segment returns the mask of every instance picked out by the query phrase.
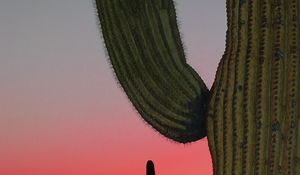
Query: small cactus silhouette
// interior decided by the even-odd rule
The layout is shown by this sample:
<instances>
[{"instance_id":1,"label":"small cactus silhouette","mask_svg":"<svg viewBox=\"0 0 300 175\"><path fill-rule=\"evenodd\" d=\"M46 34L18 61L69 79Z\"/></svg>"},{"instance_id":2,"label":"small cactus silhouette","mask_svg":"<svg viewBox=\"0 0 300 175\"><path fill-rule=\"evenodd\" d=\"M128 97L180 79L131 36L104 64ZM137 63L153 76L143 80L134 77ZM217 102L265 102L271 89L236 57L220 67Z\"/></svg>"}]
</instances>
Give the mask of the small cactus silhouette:
<instances>
[{"instance_id":1,"label":"small cactus silhouette","mask_svg":"<svg viewBox=\"0 0 300 175\"><path fill-rule=\"evenodd\" d=\"M279 175L300 175L300 170L300 5L300 0L226 0L227 18L226 48L217 69L215 80L210 91L199 76L186 62L178 28L174 4L173 0L96 0L97 8L104 40L112 66L121 85L128 97L142 117L154 128L163 135L178 142L183 143L195 141L207 136L213 163L213 171L215 175Z\"/></svg>"},{"instance_id":2,"label":"small cactus silhouette","mask_svg":"<svg viewBox=\"0 0 300 175\"><path fill-rule=\"evenodd\" d=\"M155 171L154 164L151 160L148 160L146 166L146 175L155 175Z\"/></svg>"}]
</instances>

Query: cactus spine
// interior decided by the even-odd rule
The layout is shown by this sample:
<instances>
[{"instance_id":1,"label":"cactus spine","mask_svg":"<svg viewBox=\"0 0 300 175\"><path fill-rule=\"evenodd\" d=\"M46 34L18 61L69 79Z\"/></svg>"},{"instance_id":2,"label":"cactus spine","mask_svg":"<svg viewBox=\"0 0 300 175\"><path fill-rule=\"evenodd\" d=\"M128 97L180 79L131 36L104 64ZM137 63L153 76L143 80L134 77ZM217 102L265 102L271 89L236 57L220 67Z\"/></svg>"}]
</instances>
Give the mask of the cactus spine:
<instances>
[{"instance_id":1,"label":"cactus spine","mask_svg":"<svg viewBox=\"0 0 300 175\"><path fill-rule=\"evenodd\" d=\"M209 92L202 80L186 62L177 25L174 5L172 0L129 0L125 1L117 0L96 0L104 40L114 70L121 85L131 101L143 118L158 131L166 137L182 143L198 140L207 134L215 175L253 175L300 175L300 46L300 0L226 0L227 18L226 48L218 67L214 83Z\"/></svg>"}]
</instances>

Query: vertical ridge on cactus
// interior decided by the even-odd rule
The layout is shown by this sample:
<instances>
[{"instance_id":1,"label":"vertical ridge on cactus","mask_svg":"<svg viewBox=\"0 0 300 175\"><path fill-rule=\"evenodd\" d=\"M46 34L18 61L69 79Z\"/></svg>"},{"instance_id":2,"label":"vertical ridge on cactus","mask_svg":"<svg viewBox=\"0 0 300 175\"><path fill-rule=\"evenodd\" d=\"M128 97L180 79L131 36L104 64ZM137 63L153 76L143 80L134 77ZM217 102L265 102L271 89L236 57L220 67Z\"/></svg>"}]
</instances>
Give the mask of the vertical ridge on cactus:
<instances>
[{"instance_id":1,"label":"vertical ridge on cactus","mask_svg":"<svg viewBox=\"0 0 300 175\"><path fill-rule=\"evenodd\" d=\"M271 39L271 28L267 27L270 23L271 19L271 9L269 4L270 0L264 0L260 6L260 13L261 17L260 22L262 27L259 29L260 35L259 34L260 39L259 48L258 64L257 81L257 93L256 98L258 99L257 102L255 122L255 126L258 126L255 132L257 143L256 141L255 148L255 153L256 157L255 158L254 173L258 174L259 172L262 174L267 174L266 169L267 154L268 138L269 137L268 132L268 124L270 120L270 108L268 104L270 103L269 96L270 89L271 67L271 63L269 58L271 54L270 55Z\"/></svg>"},{"instance_id":2,"label":"vertical ridge on cactus","mask_svg":"<svg viewBox=\"0 0 300 175\"><path fill-rule=\"evenodd\" d=\"M254 170L253 168L254 162L254 149L253 145L256 143L255 136L255 119L253 114L255 113L256 107L255 108L256 102L255 95L257 79L258 44L258 17L259 0L249 0L248 3L248 36L245 62L244 73L244 85L243 102L243 106L239 106L243 109L244 113L242 117L244 125L243 134L244 139L242 145L242 174L252 174Z\"/></svg>"},{"instance_id":3,"label":"vertical ridge on cactus","mask_svg":"<svg viewBox=\"0 0 300 175\"><path fill-rule=\"evenodd\" d=\"M220 156L221 159L223 159L223 168L222 166L223 172L220 168L220 173L227 174L231 174L232 170L233 148L232 144L233 140L233 129L228 129L233 127L232 119L233 121L233 104L234 86L235 72L234 68L235 68L236 57L235 55L237 51L239 42L238 38L239 38L238 26L239 18L236 18L237 15L238 17L240 12L239 8L235 8L237 9L232 10L231 16L232 22L229 29L231 31L229 35L233 37L238 39L231 39L227 46L232 45L228 49L227 57L222 58L227 60L227 66L224 78L224 88L223 109L223 113L220 115L223 115L223 127L221 128L223 135L223 156ZM228 8L232 8L239 5L239 1L233 1Z\"/></svg>"},{"instance_id":4,"label":"vertical ridge on cactus","mask_svg":"<svg viewBox=\"0 0 300 175\"><path fill-rule=\"evenodd\" d=\"M212 87L209 91L197 73L187 64L178 29L174 4L172 0L130 0L126 1L116 0L96 0L103 36L112 66L123 89L141 116L154 128L166 137L182 143L194 141L207 136L213 163L213 171L215 175L254 175L270 175L274 174L295 175L300 174L300 46L300 0L226 0L227 18L226 47L217 69L216 76Z\"/></svg>"},{"instance_id":5,"label":"vertical ridge on cactus","mask_svg":"<svg viewBox=\"0 0 300 175\"><path fill-rule=\"evenodd\" d=\"M232 141L233 149L235 153L231 155L233 156L232 161L233 161L232 166L232 174L242 174L242 161L238 161L242 159L242 153L243 149L242 148L241 143L243 143L244 129L244 125L243 120L245 120L241 117L244 113L244 109L239 107L240 104L243 104L244 96L243 89L245 88L245 84L246 80L244 78L247 52L248 42L247 43L248 37L248 25L249 11L248 6L249 8L249 3L244 1L239 1L238 9L239 19L238 17L237 27L238 33L237 31L238 41L237 52L235 56L235 65L234 69L235 69L234 89L233 100L232 99L233 107L232 121L233 125L232 127L234 140Z\"/></svg>"},{"instance_id":6,"label":"vertical ridge on cactus","mask_svg":"<svg viewBox=\"0 0 300 175\"><path fill-rule=\"evenodd\" d=\"M284 133L286 133L284 146L283 149L283 155L281 161L286 163L283 166L283 173L287 174L300 173L299 169L300 163L296 156L300 157L296 150L300 151L300 144L297 145L297 131L299 133L299 126L300 125L296 126L297 116L299 121L299 106L300 99L299 101L300 92L296 89L299 88L300 76L300 58L299 49L300 42L299 27L300 23L299 19L300 7L299 1L292 0L287 3L287 31L288 42L287 44L289 49L287 53L287 59L289 59L287 67L288 67L287 84L287 96L286 94L287 102L287 107L286 112L287 114L285 124ZM298 166L298 171L293 169L293 165ZM299 136L298 141L299 143Z\"/></svg>"}]
</instances>

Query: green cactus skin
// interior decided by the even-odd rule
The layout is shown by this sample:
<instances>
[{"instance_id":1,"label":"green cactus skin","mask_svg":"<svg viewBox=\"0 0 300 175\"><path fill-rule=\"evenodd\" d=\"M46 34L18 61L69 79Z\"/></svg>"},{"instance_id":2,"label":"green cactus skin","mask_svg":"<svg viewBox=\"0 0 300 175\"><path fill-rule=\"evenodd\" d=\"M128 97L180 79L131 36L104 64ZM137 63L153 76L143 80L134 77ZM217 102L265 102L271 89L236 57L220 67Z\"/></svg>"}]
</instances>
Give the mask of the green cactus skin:
<instances>
[{"instance_id":1,"label":"green cactus skin","mask_svg":"<svg viewBox=\"0 0 300 175\"><path fill-rule=\"evenodd\" d=\"M226 46L225 52L218 69L215 81L212 89L208 115L208 134L209 144L213 159L214 173L220 175L240 174L247 175L257 174L262 175L269 174L296 175L300 174L299 168L300 164L299 159L300 147L299 143L300 91L300 56L299 52L300 38L299 28L300 0L254 0L236 1L232 0L227 2L228 26Z\"/></svg>"},{"instance_id":2,"label":"green cactus skin","mask_svg":"<svg viewBox=\"0 0 300 175\"><path fill-rule=\"evenodd\" d=\"M184 143L197 140L207 135L213 162L213 171L215 175L300 175L300 170L300 4L300 0L227 0L226 4L227 12L227 19L226 48L218 67L212 88L208 91L202 80L186 62L177 25L174 3L170 0L96 0L104 40L114 70L120 83L127 95L143 118L158 131L165 136L179 142Z\"/></svg>"},{"instance_id":3,"label":"green cactus skin","mask_svg":"<svg viewBox=\"0 0 300 175\"><path fill-rule=\"evenodd\" d=\"M165 1L155 0L151 1L145 0L133 0L129 1L109 0L97 0L96 3L99 10L99 15L104 39L113 68L124 90L131 101L143 118L162 134L171 139L184 143L197 140L206 136L206 120L205 113L207 110L209 91L199 76L186 62L180 39L179 32L177 28L175 10L171 1Z\"/></svg>"}]
</instances>

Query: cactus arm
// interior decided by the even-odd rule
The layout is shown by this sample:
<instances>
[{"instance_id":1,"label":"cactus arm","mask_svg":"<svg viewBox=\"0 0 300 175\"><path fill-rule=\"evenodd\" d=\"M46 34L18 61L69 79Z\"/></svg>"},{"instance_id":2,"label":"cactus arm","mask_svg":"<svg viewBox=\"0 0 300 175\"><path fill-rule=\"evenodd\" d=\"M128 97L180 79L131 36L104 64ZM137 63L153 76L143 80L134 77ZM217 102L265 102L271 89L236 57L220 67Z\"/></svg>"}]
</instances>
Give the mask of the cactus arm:
<instances>
[{"instance_id":1,"label":"cactus arm","mask_svg":"<svg viewBox=\"0 0 300 175\"><path fill-rule=\"evenodd\" d=\"M96 3L104 40L112 66L121 85L128 97L142 117L146 121L154 128L163 135L176 141L183 143L197 140L206 136L206 114L209 92L205 84L195 71L187 64L182 46L178 29L173 1L169 0L130 0L126 1L118 0L96 0Z\"/></svg>"}]
</instances>

